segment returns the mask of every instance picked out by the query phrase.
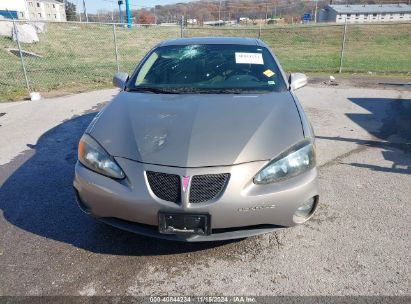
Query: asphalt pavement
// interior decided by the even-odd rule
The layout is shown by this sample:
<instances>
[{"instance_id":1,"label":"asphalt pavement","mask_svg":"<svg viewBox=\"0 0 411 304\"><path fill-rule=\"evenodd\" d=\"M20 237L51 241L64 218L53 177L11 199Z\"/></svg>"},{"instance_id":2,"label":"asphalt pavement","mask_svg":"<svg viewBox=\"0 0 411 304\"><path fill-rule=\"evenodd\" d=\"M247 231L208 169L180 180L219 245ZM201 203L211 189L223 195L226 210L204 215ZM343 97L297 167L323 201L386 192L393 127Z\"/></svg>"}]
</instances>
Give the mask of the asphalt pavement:
<instances>
[{"instance_id":1,"label":"asphalt pavement","mask_svg":"<svg viewBox=\"0 0 411 304\"><path fill-rule=\"evenodd\" d=\"M316 133L321 192L319 209L313 218L304 225L242 240L212 243L186 244L147 238L109 227L84 215L75 204L72 191L73 168L75 163L77 142L98 109L116 94L117 90L106 90L44 100L0 104L0 295L359 295L411 295L411 237L411 91L406 88L355 88L324 85L315 85L298 90L298 96L312 123Z\"/></svg>"}]
</instances>

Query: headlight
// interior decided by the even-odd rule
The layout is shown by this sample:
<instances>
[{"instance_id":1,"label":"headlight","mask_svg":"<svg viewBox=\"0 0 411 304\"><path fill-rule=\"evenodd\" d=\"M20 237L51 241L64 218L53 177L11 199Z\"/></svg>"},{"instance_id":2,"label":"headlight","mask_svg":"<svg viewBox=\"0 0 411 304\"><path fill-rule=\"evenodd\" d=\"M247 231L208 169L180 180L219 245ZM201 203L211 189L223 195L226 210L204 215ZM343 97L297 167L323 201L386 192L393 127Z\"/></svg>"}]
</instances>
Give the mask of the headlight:
<instances>
[{"instance_id":1,"label":"headlight","mask_svg":"<svg viewBox=\"0 0 411 304\"><path fill-rule=\"evenodd\" d=\"M315 166L315 150L313 142L308 140L305 140L283 153L278 157L273 160L254 177L254 184L267 184L287 179L303 173L309 169Z\"/></svg>"},{"instance_id":2,"label":"headlight","mask_svg":"<svg viewBox=\"0 0 411 304\"><path fill-rule=\"evenodd\" d=\"M78 148L78 158L81 163L89 169L101 174L114 178L118 179L122 179L126 176L123 171L115 161L93 138L86 134L84 134L80 140Z\"/></svg>"}]
</instances>

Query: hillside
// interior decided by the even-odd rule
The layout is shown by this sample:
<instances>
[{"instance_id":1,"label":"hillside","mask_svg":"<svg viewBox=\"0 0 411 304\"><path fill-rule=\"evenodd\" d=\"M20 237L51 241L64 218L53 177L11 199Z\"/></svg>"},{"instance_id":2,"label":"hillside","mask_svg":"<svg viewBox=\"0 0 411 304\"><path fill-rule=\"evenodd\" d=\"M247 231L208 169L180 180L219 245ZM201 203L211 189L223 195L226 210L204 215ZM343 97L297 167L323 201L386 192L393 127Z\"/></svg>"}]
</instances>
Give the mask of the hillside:
<instances>
[{"instance_id":1,"label":"hillside","mask_svg":"<svg viewBox=\"0 0 411 304\"><path fill-rule=\"evenodd\" d=\"M202 1L194 1L186 3L179 3L171 5L158 5L154 8L148 9L144 12L135 12L137 16L147 14L151 14L153 20L155 14L155 19L157 23L166 22L175 22L183 15L188 19L197 19L200 24L207 21L222 20L237 20L240 18L248 18L252 20L258 19L275 18L282 17L290 21L291 17L295 21L299 21L302 15L306 12L314 13L316 5L314 1L288 0L238 0L216 1L200 0ZM339 3L389 3L393 2L398 3L397 1L388 0L370 1L347 1L319 0L317 3L319 9L330 3L338 4ZM404 0L399 2L408 2Z\"/></svg>"}]
</instances>

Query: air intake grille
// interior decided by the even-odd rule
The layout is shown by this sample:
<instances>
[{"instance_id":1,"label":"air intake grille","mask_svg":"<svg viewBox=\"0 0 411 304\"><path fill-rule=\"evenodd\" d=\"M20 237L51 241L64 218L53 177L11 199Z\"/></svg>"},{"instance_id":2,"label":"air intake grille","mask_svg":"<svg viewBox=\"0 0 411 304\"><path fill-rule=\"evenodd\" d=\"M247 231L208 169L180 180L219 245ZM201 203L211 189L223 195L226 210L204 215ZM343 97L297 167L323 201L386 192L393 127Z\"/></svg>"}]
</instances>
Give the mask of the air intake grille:
<instances>
[{"instance_id":1,"label":"air intake grille","mask_svg":"<svg viewBox=\"0 0 411 304\"><path fill-rule=\"evenodd\" d=\"M230 174L212 174L208 175L196 175L192 177L191 185L190 190L190 203L199 203L209 201L217 197L223 190L229 179Z\"/></svg>"},{"instance_id":2,"label":"air intake grille","mask_svg":"<svg viewBox=\"0 0 411 304\"><path fill-rule=\"evenodd\" d=\"M146 173L150 187L154 194L158 197L164 200L176 203L180 203L181 199L180 176L171 174L161 173L157 172L147 171Z\"/></svg>"}]
</instances>

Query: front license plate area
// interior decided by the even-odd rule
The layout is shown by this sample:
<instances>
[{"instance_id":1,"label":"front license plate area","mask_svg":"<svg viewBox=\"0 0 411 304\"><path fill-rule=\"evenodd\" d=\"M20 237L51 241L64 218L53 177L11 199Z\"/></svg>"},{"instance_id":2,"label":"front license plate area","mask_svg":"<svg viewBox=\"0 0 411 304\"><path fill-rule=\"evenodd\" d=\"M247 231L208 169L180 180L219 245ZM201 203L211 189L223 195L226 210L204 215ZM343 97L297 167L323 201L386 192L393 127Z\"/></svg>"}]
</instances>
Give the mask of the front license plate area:
<instances>
[{"instance_id":1,"label":"front license plate area","mask_svg":"<svg viewBox=\"0 0 411 304\"><path fill-rule=\"evenodd\" d=\"M193 235L209 235L211 230L210 227L210 215L204 214L192 214L170 213L165 213L159 212L159 232L163 234L170 234Z\"/></svg>"}]
</instances>

